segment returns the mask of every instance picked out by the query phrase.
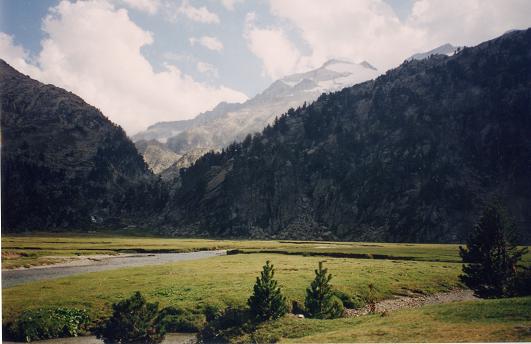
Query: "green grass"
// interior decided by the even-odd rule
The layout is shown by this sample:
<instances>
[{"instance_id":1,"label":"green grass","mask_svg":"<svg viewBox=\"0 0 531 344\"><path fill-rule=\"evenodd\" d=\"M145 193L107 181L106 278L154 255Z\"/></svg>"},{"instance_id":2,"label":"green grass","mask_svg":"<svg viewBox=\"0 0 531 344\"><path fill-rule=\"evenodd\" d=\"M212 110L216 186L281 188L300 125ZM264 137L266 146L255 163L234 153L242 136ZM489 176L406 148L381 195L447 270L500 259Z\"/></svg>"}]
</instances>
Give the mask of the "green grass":
<instances>
[{"instance_id":1,"label":"green grass","mask_svg":"<svg viewBox=\"0 0 531 344\"><path fill-rule=\"evenodd\" d=\"M159 301L163 306L176 305L193 310L201 308L208 304L229 305L243 305L251 293L253 284L265 261L270 259L276 268L276 277L288 299L303 301L306 289L314 276L314 271L322 257L310 257L274 254L252 254L215 257L206 259L168 264L91 273L53 280L35 282L3 289L3 315L6 320L14 318L24 309L48 306L86 307L94 318L101 317L109 313L111 304L130 295L137 290L141 291L149 301ZM461 264L453 263L333 258L326 257L325 265L334 276L332 282L335 287L348 293L358 295L363 298L366 294L368 284L373 283L378 290L378 297L382 299L395 294L405 294L411 291L429 293L448 290L457 287Z\"/></svg>"},{"instance_id":2,"label":"green grass","mask_svg":"<svg viewBox=\"0 0 531 344\"><path fill-rule=\"evenodd\" d=\"M200 239L180 239L176 238L105 235L76 234L68 235L63 233L54 235L49 234L25 235L2 235L2 268L13 268L25 266L43 265L61 261L76 255L107 254L114 254L126 252L186 252L202 250L229 249L238 249L244 252L260 252L264 251L305 255L350 255L354 257L363 256L380 258L384 257L428 261L459 262L458 245L450 244L406 244L382 243L328 242L289 241L218 240ZM527 257L531 262L531 254Z\"/></svg>"},{"instance_id":3,"label":"green grass","mask_svg":"<svg viewBox=\"0 0 531 344\"><path fill-rule=\"evenodd\" d=\"M162 237L91 234L73 234L69 235L62 233L54 235L47 233L46 234L18 235L2 235L2 252L4 268L42 264L37 260L52 256L56 259L77 255L104 254L115 254L125 252L188 252L201 250L236 249L249 253L259 253L263 251L304 255L342 255L355 257L362 256L378 258L403 259L426 261L461 262L458 252L458 244L429 244L338 242L270 240L233 240L187 239ZM531 252L524 256L524 262L531 263Z\"/></svg>"},{"instance_id":4,"label":"green grass","mask_svg":"<svg viewBox=\"0 0 531 344\"><path fill-rule=\"evenodd\" d=\"M4 322L13 320L25 309L57 306L87 308L93 320L109 315L111 304L131 295L135 291L140 290L150 302L157 301L163 306L180 306L192 312L199 312L208 304L223 306L245 304L251 292L254 281L266 260L271 260L276 268L276 277L288 300L304 301L305 290L314 276L313 271L321 259L334 276L332 283L334 287L362 299L366 297L369 282L376 286L378 299L415 292L428 294L460 287L458 276L462 270L457 245L373 243L186 239L114 235L57 234L15 235L2 236L2 268L48 264L77 255L98 254L116 254L126 252L187 252L201 250L236 249L248 254L241 254L168 264L90 273L53 280L35 282L3 289L2 309ZM531 340L530 318L531 298L518 298L428 306L418 309L397 311L384 318L378 315L330 320L299 319L289 316L260 326L254 335L256 340L280 339L285 342L420 341L482 341ZM531 263L531 254L524 256L524 263ZM249 335L236 339L247 342L251 339ZM388 259L355 259L359 256Z\"/></svg>"},{"instance_id":5,"label":"green grass","mask_svg":"<svg viewBox=\"0 0 531 344\"><path fill-rule=\"evenodd\" d=\"M452 342L531 341L531 297L520 298L459 302L447 304L427 306L418 309L400 310L383 317L379 314L355 318L346 318L330 320L302 319L287 317L261 325L252 336L261 341L267 341L272 339L288 342L316 343L325 342ZM246 335L236 339L236 341L249 342L252 335Z\"/></svg>"}]
</instances>

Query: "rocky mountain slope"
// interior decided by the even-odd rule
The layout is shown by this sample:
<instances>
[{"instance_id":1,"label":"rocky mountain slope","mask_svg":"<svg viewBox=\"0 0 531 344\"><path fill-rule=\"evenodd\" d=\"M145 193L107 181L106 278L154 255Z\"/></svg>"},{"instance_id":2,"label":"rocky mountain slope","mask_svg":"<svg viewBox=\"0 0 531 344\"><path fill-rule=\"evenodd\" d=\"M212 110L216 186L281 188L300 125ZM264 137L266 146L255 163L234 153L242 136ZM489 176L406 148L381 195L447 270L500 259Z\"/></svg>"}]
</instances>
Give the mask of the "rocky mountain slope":
<instances>
[{"instance_id":1,"label":"rocky mountain slope","mask_svg":"<svg viewBox=\"0 0 531 344\"><path fill-rule=\"evenodd\" d=\"M230 146L219 153L207 153L191 167L181 171L181 186L172 198L162 222L168 233L245 237L406 241L416 242L459 241L466 235L484 204L496 196L504 201L529 242L531 223L531 58L531 29L511 33L473 48L465 48L454 56L435 55L427 59L410 61L376 79L321 97L314 103L288 112L258 134ZM274 87L289 87L285 81Z\"/></svg>"},{"instance_id":2,"label":"rocky mountain slope","mask_svg":"<svg viewBox=\"0 0 531 344\"><path fill-rule=\"evenodd\" d=\"M272 123L276 116L286 111L290 108L300 106L305 102L314 101L321 93L338 90L375 77L380 73L366 61L359 64L336 60L330 60L321 67L308 72L291 75L277 81L260 94L242 104L235 104L221 103L212 110L201 114L191 120L158 123L149 127L146 131L137 134L132 137L135 142L157 140L180 156L192 151L215 149L220 149L235 141L241 141L250 133L261 131L265 126ZM146 150L143 155L146 161L153 168L153 163L157 165L157 157L149 155L150 151Z\"/></svg>"},{"instance_id":3,"label":"rocky mountain slope","mask_svg":"<svg viewBox=\"0 0 531 344\"><path fill-rule=\"evenodd\" d=\"M165 191L151 173L131 142L120 127L111 122L97 109L87 104L80 98L69 92L51 85L45 85L18 72L0 59L0 86L2 150L1 178L2 188L2 230L23 230L57 228L75 228L117 226L129 221L136 223L146 214L151 213L158 207L159 211L165 201Z\"/></svg>"},{"instance_id":4,"label":"rocky mountain slope","mask_svg":"<svg viewBox=\"0 0 531 344\"><path fill-rule=\"evenodd\" d=\"M178 158L175 162L165 169L159 173L161 178L166 181L170 181L180 176L179 171L183 168L187 168L191 166L201 157L205 154L214 150L207 148L196 148L186 153Z\"/></svg>"},{"instance_id":5,"label":"rocky mountain slope","mask_svg":"<svg viewBox=\"0 0 531 344\"><path fill-rule=\"evenodd\" d=\"M182 157L169 149L162 143L158 141L154 140L141 140L134 143L139 153L143 156L144 160L154 174L159 174L171 166Z\"/></svg>"}]
</instances>

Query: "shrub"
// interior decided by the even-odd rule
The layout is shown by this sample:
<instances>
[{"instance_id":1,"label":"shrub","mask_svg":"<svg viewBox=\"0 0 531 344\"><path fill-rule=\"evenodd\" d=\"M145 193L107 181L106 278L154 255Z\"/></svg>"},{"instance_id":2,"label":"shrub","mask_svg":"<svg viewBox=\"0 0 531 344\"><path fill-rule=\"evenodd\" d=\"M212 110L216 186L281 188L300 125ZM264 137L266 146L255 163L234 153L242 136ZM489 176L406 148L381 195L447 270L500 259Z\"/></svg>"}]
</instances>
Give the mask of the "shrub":
<instances>
[{"instance_id":1,"label":"shrub","mask_svg":"<svg viewBox=\"0 0 531 344\"><path fill-rule=\"evenodd\" d=\"M277 319L282 316L287 312L286 300L277 284L277 282L274 278L274 267L268 260L263 267L261 274L257 279L253 289L253 293L248 300L248 304L250 308L251 313L257 320L262 321L274 319Z\"/></svg>"},{"instance_id":2,"label":"shrub","mask_svg":"<svg viewBox=\"0 0 531 344\"><path fill-rule=\"evenodd\" d=\"M137 291L133 296L128 299L113 304L113 314L103 325L96 329L96 333L97 337L103 339L105 343L159 343L163 340L165 333L165 329L158 311L158 303L147 303L143 296Z\"/></svg>"},{"instance_id":3,"label":"shrub","mask_svg":"<svg viewBox=\"0 0 531 344\"><path fill-rule=\"evenodd\" d=\"M356 295L352 296L340 290L333 290L333 294L341 300L344 306L345 307L351 309L357 309L363 307L365 303L363 300Z\"/></svg>"},{"instance_id":4,"label":"shrub","mask_svg":"<svg viewBox=\"0 0 531 344\"><path fill-rule=\"evenodd\" d=\"M319 262L319 266L317 270L315 270L315 278L310 287L306 290L305 307L307 315L314 318L327 319L336 318L342 316L344 308L340 299L334 295L330 283L332 277L331 273L327 275L327 269L323 269L322 262Z\"/></svg>"},{"instance_id":5,"label":"shrub","mask_svg":"<svg viewBox=\"0 0 531 344\"><path fill-rule=\"evenodd\" d=\"M219 306L215 305L207 305L204 310L204 314L207 322L213 321L215 319L222 315L222 310Z\"/></svg>"},{"instance_id":6,"label":"shrub","mask_svg":"<svg viewBox=\"0 0 531 344\"><path fill-rule=\"evenodd\" d=\"M375 287L371 282L368 286L367 298L366 300L369 307L369 313L375 313L376 311L377 291Z\"/></svg>"},{"instance_id":7,"label":"shrub","mask_svg":"<svg viewBox=\"0 0 531 344\"><path fill-rule=\"evenodd\" d=\"M89 323L89 317L86 311L73 308L50 308L46 309L36 309L24 311L16 321L6 326L7 336L15 340L29 342L33 340L38 340L77 336L85 331Z\"/></svg>"},{"instance_id":8,"label":"shrub","mask_svg":"<svg viewBox=\"0 0 531 344\"><path fill-rule=\"evenodd\" d=\"M300 302L296 300L293 300L292 302L291 313L294 314L304 314L306 313L304 307L304 305Z\"/></svg>"},{"instance_id":9,"label":"shrub","mask_svg":"<svg viewBox=\"0 0 531 344\"><path fill-rule=\"evenodd\" d=\"M531 295L531 268L529 267L524 267L518 271L516 275L514 294L520 296L524 296Z\"/></svg>"},{"instance_id":10,"label":"shrub","mask_svg":"<svg viewBox=\"0 0 531 344\"><path fill-rule=\"evenodd\" d=\"M467 242L466 248L458 247L463 261L463 273L460 277L461 281L475 292L477 296L486 298L510 296L516 294L516 278L518 267L518 263L526 249L518 249L514 243L515 231L515 226L510 220L505 211L499 204L495 203L486 207L479 221L475 226Z\"/></svg>"},{"instance_id":11,"label":"shrub","mask_svg":"<svg viewBox=\"0 0 531 344\"><path fill-rule=\"evenodd\" d=\"M252 332L255 327L253 320L254 318L248 308L240 307L227 307L220 315L208 322L204 328L199 332L198 337L199 342L204 343L222 343L229 342L232 337Z\"/></svg>"},{"instance_id":12,"label":"shrub","mask_svg":"<svg viewBox=\"0 0 531 344\"><path fill-rule=\"evenodd\" d=\"M327 312L326 311L326 316L325 318L333 319L342 317L344 313L344 306L341 300L337 296L333 295L330 300L330 306Z\"/></svg>"},{"instance_id":13,"label":"shrub","mask_svg":"<svg viewBox=\"0 0 531 344\"><path fill-rule=\"evenodd\" d=\"M183 309L175 307L166 307L160 311L159 315L159 319L162 323L166 332L198 332L205 324L205 316L202 314L195 314Z\"/></svg>"}]
</instances>

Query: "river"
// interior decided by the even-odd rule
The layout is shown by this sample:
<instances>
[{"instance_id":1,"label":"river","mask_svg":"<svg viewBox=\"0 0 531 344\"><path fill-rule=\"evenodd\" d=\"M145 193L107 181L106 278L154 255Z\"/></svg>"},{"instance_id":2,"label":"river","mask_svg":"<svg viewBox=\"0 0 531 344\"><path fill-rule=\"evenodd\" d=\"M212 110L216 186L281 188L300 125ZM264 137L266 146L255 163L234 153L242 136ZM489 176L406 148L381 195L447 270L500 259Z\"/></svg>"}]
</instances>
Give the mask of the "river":
<instances>
[{"instance_id":1,"label":"river","mask_svg":"<svg viewBox=\"0 0 531 344\"><path fill-rule=\"evenodd\" d=\"M84 260L82 264L74 262L67 264L61 264L24 269L2 270L2 288L6 288L34 281L53 279L78 274L132 267L161 264L174 262L207 258L226 254L226 250L216 250L214 251L201 251L185 253L163 253L108 256L104 258L90 261Z\"/></svg>"}]
</instances>

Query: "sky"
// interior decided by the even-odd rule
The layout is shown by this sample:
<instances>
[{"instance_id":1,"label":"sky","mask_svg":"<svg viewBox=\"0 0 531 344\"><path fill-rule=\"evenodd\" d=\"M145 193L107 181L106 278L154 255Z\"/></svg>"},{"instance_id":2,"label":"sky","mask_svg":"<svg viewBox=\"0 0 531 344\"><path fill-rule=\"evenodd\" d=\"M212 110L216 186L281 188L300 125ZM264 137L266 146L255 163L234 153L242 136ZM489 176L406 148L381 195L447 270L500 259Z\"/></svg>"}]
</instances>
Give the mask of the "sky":
<instances>
[{"instance_id":1,"label":"sky","mask_svg":"<svg viewBox=\"0 0 531 344\"><path fill-rule=\"evenodd\" d=\"M131 135L157 122L187 119L212 108L220 102L242 102L262 91L275 80L287 75L317 68L331 58L345 59L354 62L368 61L382 72L395 67L414 53L424 52L446 43L458 46L473 46L511 30L531 27L531 0L223 0L0 0L0 57L21 72L43 82L53 84L73 92L98 108L114 122L120 125Z\"/></svg>"}]
</instances>

